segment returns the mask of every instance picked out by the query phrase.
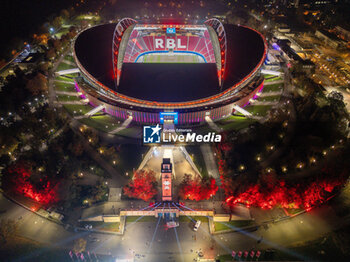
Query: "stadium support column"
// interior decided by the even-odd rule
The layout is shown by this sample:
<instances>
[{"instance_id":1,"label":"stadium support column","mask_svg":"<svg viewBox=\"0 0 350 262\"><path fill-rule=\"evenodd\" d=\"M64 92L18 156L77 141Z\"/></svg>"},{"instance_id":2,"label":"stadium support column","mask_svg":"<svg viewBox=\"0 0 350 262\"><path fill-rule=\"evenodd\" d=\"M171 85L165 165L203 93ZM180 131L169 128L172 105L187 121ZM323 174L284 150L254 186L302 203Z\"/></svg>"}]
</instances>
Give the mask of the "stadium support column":
<instances>
[{"instance_id":1,"label":"stadium support column","mask_svg":"<svg viewBox=\"0 0 350 262\"><path fill-rule=\"evenodd\" d=\"M218 38L220 49L220 56L221 60L217 63L218 73L219 82L221 89L223 86L224 78L226 66L226 56L227 48L226 35L223 24L217 19L213 18L206 21L205 22L206 25L212 27L214 30Z\"/></svg>"},{"instance_id":2,"label":"stadium support column","mask_svg":"<svg viewBox=\"0 0 350 262\"><path fill-rule=\"evenodd\" d=\"M114 30L112 44L112 55L113 75L116 90L119 83L121 72L121 63L118 63L118 57L122 57L123 56L119 56L119 49L123 34L128 27L132 25L137 23L137 21L133 19L129 18L124 18L119 21Z\"/></svg>"}]
</instances>

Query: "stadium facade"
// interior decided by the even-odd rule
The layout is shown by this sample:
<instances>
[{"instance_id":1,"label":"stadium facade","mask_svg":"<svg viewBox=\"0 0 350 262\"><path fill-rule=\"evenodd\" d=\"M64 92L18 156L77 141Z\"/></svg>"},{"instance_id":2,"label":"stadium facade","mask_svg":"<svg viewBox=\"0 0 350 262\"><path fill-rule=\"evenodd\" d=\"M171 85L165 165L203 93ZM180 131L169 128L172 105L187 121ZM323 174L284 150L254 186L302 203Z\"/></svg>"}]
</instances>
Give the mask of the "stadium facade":
<instances>
[{"instance_id":1,"label":"stadium facade","mask_svg":"<svg viewBox=\"0 0 350 262\"><path fill-rule=\"evenodd\" d=\"M132 117L133 121L144 124L161 123L166 120L182 126L204 123L206 117L216 120L230 115L238 107L244 107L263 86L263 79L260 72L266 56L267 45L265 39L259 32L245 26L223 25L218 19L210 19L201 24L187 24L175 23L151 24L141 23L129 18L124 18L116 24L108 24L96 26L85 30L76 37L73 46L74 58L81 73L81 77L76 78L76 85L93 106L100 106L107 113L121 119Z\"/></svg>"}]
</instances>

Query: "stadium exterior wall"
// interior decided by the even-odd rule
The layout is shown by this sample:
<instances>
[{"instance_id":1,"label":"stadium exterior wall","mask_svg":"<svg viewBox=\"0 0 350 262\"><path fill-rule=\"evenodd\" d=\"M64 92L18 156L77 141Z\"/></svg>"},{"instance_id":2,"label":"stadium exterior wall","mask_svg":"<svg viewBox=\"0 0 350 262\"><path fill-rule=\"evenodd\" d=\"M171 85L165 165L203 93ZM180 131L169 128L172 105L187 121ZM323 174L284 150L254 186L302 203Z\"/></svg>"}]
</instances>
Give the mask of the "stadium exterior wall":
<instances>
[{"instance_id":1,"label":"stadium exterior wall","mask_svg":"<svg viewBox=\"0 0 350 262\"><path fill-rule=\"evenodd\" d=\"M200 124L205 122L205 117L208 116L213 120L224 118L230 115L233 111L234 104L243 107L249 104L249 100L255 97L256 93L260 91L263 87L263 82L255 88L255 89L246 96L239 100L229 104L205 110L201 110L189 112L178 112L178 124L183 126L196 124ZM90 94L80 87L76 81L76 87L82 92L84 96L88 98L90 104L95 107L101 105L105 107L104 111L108 114L120 119L126 119L130 116L132 116L134 121L141 124L155 124L160 123L160 112L152 112L142 111L126 108L121 107L104 102L99 99L95 96ZM163 110L167 112L167 109Z\"/></svg>"},{"instance_id":2,"label":"stadium exterior wall","mask_svg":"<svg viewBox=\"0 0 350 262\"><path fill-rule=\"evenodd\" d=\"M178 124L183 126L204 123L206 115L215 120L220 119L231 114L235 105L242 107L246 106L249 102L263 86L263 80L261 80L260 71L266 56L267 44L264 38L260 33L253 29L249 28L259 34L264 41L265 49L260 61L248 75L227 89L215 95L201 99L186 102L170 103L165 102L149 101L126 96L111 89L100 82L86 70L77 57L75 50L75 40L73 44L73 53L74 59L81 73L81 81L76 78L76 87L89 99L89 103L93 106L103 105L105 112L120 119L126 119L131 115L135 122L143 124L152 124L160 122L160 112L178 112ZM118 46L113 46L113 50L118 49ZM118 41L120 41L122 34L118 36Z\"/></svg>"}]
</instances>

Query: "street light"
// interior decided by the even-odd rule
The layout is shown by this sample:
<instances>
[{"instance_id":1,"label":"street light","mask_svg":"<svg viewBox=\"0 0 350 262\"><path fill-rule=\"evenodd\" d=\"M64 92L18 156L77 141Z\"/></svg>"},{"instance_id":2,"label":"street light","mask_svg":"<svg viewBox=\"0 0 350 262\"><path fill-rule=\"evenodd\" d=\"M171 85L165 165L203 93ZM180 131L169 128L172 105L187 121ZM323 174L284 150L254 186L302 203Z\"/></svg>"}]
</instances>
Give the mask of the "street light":
<instances>
[{"instance_id":1,"label":"street light","mask_svg":"<svg viewBox=\"0 0 350 262\"><path fill-rule=\"evenodd\" d=\"M297 164L297 168L302 169L304 167L304 163L301 162Z\"/></svg>"},{"instance_id":2,"label":"street light","mask_svg":"<svg viewBox=\"0 0 350 262\"><path fill-rule=\"evenodd\" d=\"M245 170L245 166L244 165L240 165L239 168L240 172L241 171Z\"/></svg>"},{"instance_id":3,"label":"street light","mask_svg":"<svg viewBox=\"0 0 350 262\"><path fill-rule=\"evenodd\" d=\"M310 159L310 163L314 164L315 162L316 164L316 158L315 157L311 157Z\"/></svg>"}]
</instances>

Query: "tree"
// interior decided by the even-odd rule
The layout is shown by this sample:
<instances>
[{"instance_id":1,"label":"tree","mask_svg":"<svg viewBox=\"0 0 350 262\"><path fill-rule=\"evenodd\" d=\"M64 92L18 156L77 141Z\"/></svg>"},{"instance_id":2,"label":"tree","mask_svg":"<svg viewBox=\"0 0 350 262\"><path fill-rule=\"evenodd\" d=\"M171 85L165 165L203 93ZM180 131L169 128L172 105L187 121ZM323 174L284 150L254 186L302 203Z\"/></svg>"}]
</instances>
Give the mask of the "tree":
<instances>
[{"instance_id":1,"label":"tree","mask_svg":"<svg viewBox=\"0 0 350 262\"><path fill-rule=\"evenodd\" d=\"M48 90L47 81L46 77L42 74L41 73L37 73L36 76L31 79L27 81L26 88L30 91L33 96L38 95Z\"/></svg>"},{"instance_id":2,"label":"tree","mask_svg":"<svg viewBox=\"0 0 350 262\"><path fill-rule=\"evenodd\" d=\"M73 155L77 156L81 156L83 154L84 150L83 144L79 141L74 141L74 143L70 144L69 147L70 151L74 154Z\"/></svg>"},{"instance_id":3,"label":"tree","mask_svg":"<svg viewBox=\"0 0 350 262\"><path fill-rule=\"evenodd\" d=\"M70 15L68 10L64 9L62 9L60 13L60 15L64 20L68 19Z\"/></svg>"},{"instance_id":4,"label":"tree","mask_svg":"<svg viewBox=\"0 0 350 262\"><path fill-rule=\"evenodd\" d=\"M34 34L33 37L33 44L42 45L46 45L48 42L49 34L47 33L43 33L41 34Z\"/></svg>"},{"instance_id":5,"label":"tree","mask_svg":"<svg viewBox=\"0 0 350 262\"><path fill-rule=\"evenodd\" d=\"M51 62L47 61L48 62L43 62L39 64L38 68L43 74L48 75L48 72L49 70L52 66Z\"/></svg>"},{"instance_id":6,"label":"tree","mask_svg":"<svg viewBox=\"0 0 350 262\"><path fill-rule=\"evenodd\" d=\"M0 156L4 154L12 153L17 149L18 145L21 142L13 135L15 134L11 133L7 130L5 130L1 129L0 144L2 145L0 148Z\"/></svg>"},{"instance_id":7,"label":"tree","mask_svg":"<svg viewBox=\"0 0 350 262\"><path fill-rule=\"evenodd\" d=\"M62 17L58 16L54 18L52 22L52 26L57 29L61 27L62 23L62 19L63 21Z\"/></svg>"},{"instance_id":8,"label":"tree","mask_svg":"<svg viewBox=\"0 0 350 262\"><path fill-rule=\"evenodd\" d=\"M85 239L81 238L80 238L76 240L75 239L73 249L74 253L80 253L85 251L86 247L86 245L87 241Z\"/></svg>"},{"instance_id":9,"label":"tree","mask_svg":"<svg viewBox=\"0 0 350 262\"><path fill-rule=\"evenodd\" d=\"M124 192L124 194L128 196L129 197L134 198L141 199L145 201L148 201L157 194L157 190L156 188L157 184L154 172L152 171L151 171L140 170L135 172L132 180L123 188Z\"/></svg>"},{"instance_id":10,"label":"tree","mask_svg":"<svg viewBox=\"0 0 350 262\"><path fill-rule=\"evenodd\" d=\"M186 199L199 201L201 200L208 199L214 195L215 195L218 189L218 186L217 186L214 178L201 178L197 175L193 180L191 175L185 174L183 180L180 185L179 194L182 199Z\"/></svg>"},{"instance_id":11,"label":"tree","mask_svg":"<svg viewBox=\"0 0 350 262\"><path fill-rule=\"evenodd\" d=\"M53 181L43 174L39 173L33 173L34 167L33 168L34 163L27 161L20 161L14 163L7 167L5 171L6 181L6 189L9 190L10 189L17 193L25 196L43 204L48 204L52 203L57 202L57 189L54 185Z\"/></svg>"},{"instance_id":12,"label":"tree","mask_svg":"<svg viewBox=\"0 0 350 262\"><path fill-rule=\"evenodd\" d=\"M3 59L0 59L0 68L2 68L6 63L7 62Z\"/></svg>"},{"instance_id":13,"label":"tree","mask_svg":"<svg viewBox=\"0 0 350 262\"><path fill-rule=\"evenodd\" d=\"M0 234L1 240L4 244L8 242L7 241L15 235L17 234L18 229L18 225L14 220L8 219L2 219L0 222Z\"/></svg>"},{"instance_id":14,"label":"tree","mask_svg":"<svg viewBox=\"0 0 350 262\"><path fill-rule=\"evenodd\" d=\"M50 60L52 60L56 57L56 53L54 49L55 48L50 48L46 53L46 58Z\"/></svg>"},{"instance_id":15,"label":"tree","mask_svg":"<svg viewBox=\"0 0 350 262\"><path fill-rule=\"evenodd\" d=\"M103 200L104 198L105 200L106 195L108 192L108 187L102 182L98 182L96 186L91 189L91 194L93 198L94 202L98 202Z\"/></svg>"},{"instance_id":16,"label":"tree","mask_svg":"<svg viewBox=\"0 0 350 262\"><path fill-rule=\"evenodd\" d=\"M106 148L105 153L106 156L109 157L110 157L114 154L115 154L116 151L114 147L112 146L108 148Z\"/></svg>"}]
</instances>

